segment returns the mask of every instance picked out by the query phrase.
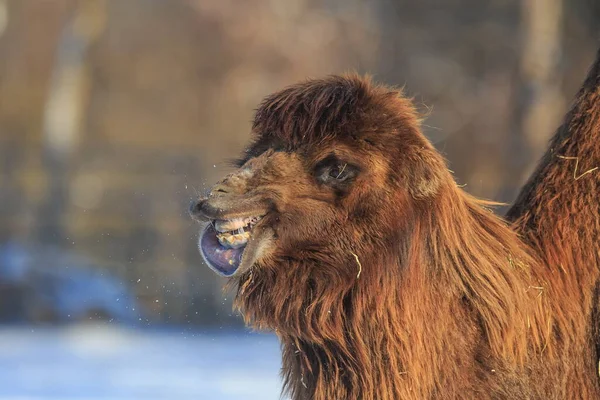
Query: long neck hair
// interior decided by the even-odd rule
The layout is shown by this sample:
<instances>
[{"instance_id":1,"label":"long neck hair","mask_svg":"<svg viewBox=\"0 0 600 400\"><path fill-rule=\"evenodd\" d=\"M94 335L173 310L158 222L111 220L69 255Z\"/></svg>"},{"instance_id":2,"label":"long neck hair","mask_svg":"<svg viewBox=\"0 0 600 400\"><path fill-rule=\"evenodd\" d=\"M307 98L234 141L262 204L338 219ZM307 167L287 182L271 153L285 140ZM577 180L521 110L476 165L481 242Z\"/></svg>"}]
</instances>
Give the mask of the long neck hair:
<instances>
[{"instance_id":1,"label":"long neck hair","mask_svg":"<svg viewBox=\"0 0 600 400\"><path fill-rule=\"evenodd\" d=\"M247 323L259 329L274 329L282 341L284 385L293 399L374 399L427 398L443 392L448 399L478 394L481 398L497 395L522 397L529 395L521 369L533 355L541 352L548 343L544 299L539 296L543 284L532 274L535 256L504 223L485 207L486 203L469 196L457 187L445 169L447 175L436 197L414 205L404 216L410 215L410 227L385 241L369 246L355 246L356 252L345 254L326 252L306 252L293 257L267 260L254 271L249 271L239 281L236 303Z\"/></svg>"}]
</instances>

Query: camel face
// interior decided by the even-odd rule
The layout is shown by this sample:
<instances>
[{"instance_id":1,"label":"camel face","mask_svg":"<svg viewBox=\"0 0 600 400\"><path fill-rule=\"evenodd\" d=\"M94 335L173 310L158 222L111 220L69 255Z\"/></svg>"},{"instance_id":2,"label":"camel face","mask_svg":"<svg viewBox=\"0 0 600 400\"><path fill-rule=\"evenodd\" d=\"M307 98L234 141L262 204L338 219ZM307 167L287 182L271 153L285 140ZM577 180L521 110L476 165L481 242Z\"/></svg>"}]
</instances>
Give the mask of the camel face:
<instances>
[{"instance_id":1,"label":"camel face","mask_svg":"<svg viewBox=\"0 0 600 400\"><path fill-rule=\"evenodd\" d=\"M353 214L364 212L364 190L355 190L356 186L365 185L375 174L347 148L341 144L324 146L312 151L308 149L292 152L270 148L258 154L259 149L251 147L246 154L257 154L243 161L239 169L226 177L212 188L208 196L194 204L192 214L204 223L199 241L199 249L208 266L220 275L230 277L241 275L255 265L260 265L288 257L294 258L302 252L320 251L333 245L349 244L359 232L350 224L346 223Z\"/></svg>"},{"instance_id":2,"label":"camel face","mask_svg":"<svg viewBox=\"0 0 600 400\"><path fill-rule=\"evenodd\" d=\"M199 242L199 249L208 266L221 276L241 278L249 270L264 269L274 272L288 264L311 263L311 271L304 275L346 276L350 282L357 274L357 257L373 258L400 241L398 237L410 229L412 210L415 201L435 195L439 160L432 156L432 148L420 132L412 105L393 90L373 86L365 79L349 76L310 81L287 88L266 98L257 111L253 126L253 141L237 164L238 170L217 183L206 197L199 200L192 206L191 215L205 223Z\"/></svg>"}]
</instances>

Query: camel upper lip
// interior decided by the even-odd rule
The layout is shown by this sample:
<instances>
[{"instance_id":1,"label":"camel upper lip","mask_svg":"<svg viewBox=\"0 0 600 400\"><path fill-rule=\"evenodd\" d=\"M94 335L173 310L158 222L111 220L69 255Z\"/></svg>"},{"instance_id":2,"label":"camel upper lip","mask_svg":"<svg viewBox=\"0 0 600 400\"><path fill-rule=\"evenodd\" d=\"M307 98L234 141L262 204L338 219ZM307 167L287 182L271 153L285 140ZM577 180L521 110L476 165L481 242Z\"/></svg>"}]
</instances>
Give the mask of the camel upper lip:
<instances>
[{"instance_id":1,"label":"camel upper lip","mask_svg":"<svg viewBox=\"0 0 600 400\"><path fill-rule=\"evenodd\" d=\"M262 217L267 214L267 207L263 205L257 207L256 201L250 200L242 197L238 199L226 199L228 200L206 198L196 201L191 204L189 212L192 218L198 221L203 222L220 220L225 221L243 218Z\"/></svg>"}]
</instances>

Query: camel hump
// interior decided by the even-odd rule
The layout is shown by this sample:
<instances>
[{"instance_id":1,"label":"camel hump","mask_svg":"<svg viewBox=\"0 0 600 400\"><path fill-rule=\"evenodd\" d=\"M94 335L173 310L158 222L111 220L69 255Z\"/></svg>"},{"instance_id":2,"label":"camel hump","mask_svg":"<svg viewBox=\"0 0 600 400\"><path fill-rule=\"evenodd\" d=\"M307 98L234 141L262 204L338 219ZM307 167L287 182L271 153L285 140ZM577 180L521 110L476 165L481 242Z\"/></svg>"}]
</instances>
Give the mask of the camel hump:
<instances>
[{"instance_id":1,"label":"camel hump","mask_svg":"<svg viewBox=\"0 0 600 400\"><path fill-rule=\"evenodd\" d=\"M600 256L597 247L600 241L600 56L600 50L597 57L562 124L557 130L537 168L521 191L506 217L524 237L537 244L543 251L560 249L567 252L571 250L588 251L594 260L589 259L597 268Z\"/></svg>"},{"instance_id":2,"label":"camel hump","mask_svg":"<svg viewBox=\"0 0 600 400\"><path fill-rule=\"evenodd\" d=\"M600 240L600 51L562 124L557 130L551 141L548 149L534 172L519 194L516 201L506 215L508 221L512 222L515 229L527 241L535 247L548 264L584 279L595 282L600 274L600 252L598 248Z\"/></svg>"},{"instance_id":3,"label":"camel hump","mask_svg":"<svg viewBox=\"0 0 600 400\"><path fill-rule=\"evenodd\" d=\"M513 227L535 250L548 268L544 276L557 298L566 298L584 293L593 293L590 316L587 322L593 336L594 353L589 362L590 371L597 372L600 355L600 67L600 51L562 124L557 130L538 166L521 191L506 217Z\"/></svg>"}]
</instances>

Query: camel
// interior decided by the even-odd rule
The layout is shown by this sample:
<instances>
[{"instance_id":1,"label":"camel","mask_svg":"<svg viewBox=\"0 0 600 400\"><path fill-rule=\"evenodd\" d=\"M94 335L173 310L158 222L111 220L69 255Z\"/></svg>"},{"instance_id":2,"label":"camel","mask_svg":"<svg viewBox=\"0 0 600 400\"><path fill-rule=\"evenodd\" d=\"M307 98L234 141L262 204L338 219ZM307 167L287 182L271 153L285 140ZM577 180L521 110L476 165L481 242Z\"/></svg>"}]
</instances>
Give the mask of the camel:
<instances>
[{"instance_id":1,"label":"camel","mask_svg":"<svg viewBox=\"0 0 600 400\"><path fill-rule=\"evenodd\" d=\"M443 158L421 132L419 114L401 91L354 74L304 81L269 96L259 105L252 127L253 140L237 163L237 170L212 187L208 194L192 203L191 215L203 223L198 247L207 265L237 288L235 305L251 328L276 332L281 342L283 390L294 400L367 399L533 399L600 398L598 375L599 337L600 207L598 201L600 181L600 54L543 160L504 219L489 210L495 204L475 198L457 186Z\"/></svg>"}]
</instances>

